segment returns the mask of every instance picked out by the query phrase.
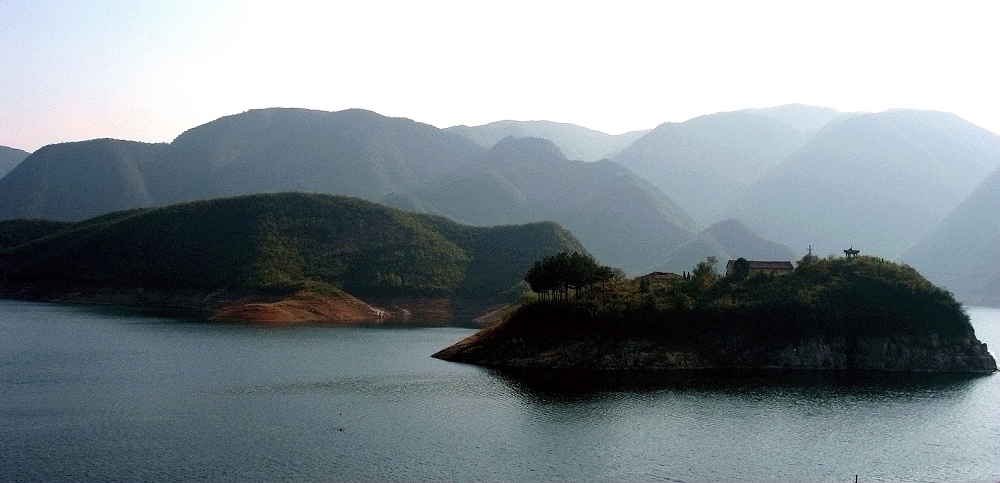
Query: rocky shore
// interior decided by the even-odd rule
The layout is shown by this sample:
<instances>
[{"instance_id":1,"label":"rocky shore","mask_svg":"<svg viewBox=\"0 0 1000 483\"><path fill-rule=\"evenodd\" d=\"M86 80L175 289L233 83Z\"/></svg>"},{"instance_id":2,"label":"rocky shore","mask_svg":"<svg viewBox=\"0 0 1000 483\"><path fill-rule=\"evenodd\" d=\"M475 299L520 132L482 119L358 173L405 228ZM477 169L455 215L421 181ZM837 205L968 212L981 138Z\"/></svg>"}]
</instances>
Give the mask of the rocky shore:
<instances>
[{"instance_id":1,"label":"rocky shore","mask_svg":"<svg viewBox=\"0 0 1000 483\"><path fill-rule=\"evenodd\" d=\"M503 368L569 369L612 371L714 369L869 370L876 371L943 373L992 373L997 371L996 361L985 344L969 338L943 340L936 336L926 337L900 336L889 338L862 338L849 342L843 338L828 341L818 338L809 339L796 345L777 348L738 348L726 340L718 340L706 347L682 348L654 340L635 338L570 338L555 340L527 340L504 331L501 325L481 331L433 355L438 359Z\"/></svg>"},{"instance_id":2,"label":"rocky shore","mask_svg":"<svg viewBox=\"0 0 1000 483\"><path fill-rule=\"evenodd\" d=\"M57 291L23 287L15 291L0 293L3 298L48 302L125 307L150 310L167 315L200 318L213 321L275 325L314 323L323 323L343 325L364 324L381 324L448 325L474 319L480 306L472 302L445 297L397 297L366 301L343 292L320 292L305 290L289 293L272 293L260 290L230 289L225 288L213 291L183 290L154 290L135 288L93 288L65 289ZM463 325L476 325L471 321Z\"/></svg>"}]
</instances>

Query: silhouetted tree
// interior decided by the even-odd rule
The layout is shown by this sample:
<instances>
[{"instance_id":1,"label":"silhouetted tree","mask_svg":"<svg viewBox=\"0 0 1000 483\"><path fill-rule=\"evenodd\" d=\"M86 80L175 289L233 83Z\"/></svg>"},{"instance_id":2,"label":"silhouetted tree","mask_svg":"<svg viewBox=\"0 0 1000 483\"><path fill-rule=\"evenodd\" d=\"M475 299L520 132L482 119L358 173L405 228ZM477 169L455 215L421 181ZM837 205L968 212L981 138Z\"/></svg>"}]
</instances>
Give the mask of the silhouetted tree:
<instances>
[{"instance_id":1,"label":"silhouetted tree","mask_svg":"<svg viewBox=\"0 0 1000 483\"><path fill-rule=\"evenodd\" d=\"M532 291L539 294L544 298L546 294L552 293L553 298L566 297L571 287L577 296L588 287L611 279L616 276L615 270L609 267L599 265L591 256L577 252L571 253L561 252L555 255L548 256L536 262L526 275L525 280L530 286Z\"/></svg>"},{"instance_id":2,"label":"silhouetted tree","mask_svg":"<svg viewBox=\"0 0 1000 483\"><path fill-rule=\"evenodd\" d=\"M744 258L740 257L734 262L733 267L732 277L738 280L742 280L747 278L750 274L751 269L749 261Z\"/></svg>"}]
</instances>

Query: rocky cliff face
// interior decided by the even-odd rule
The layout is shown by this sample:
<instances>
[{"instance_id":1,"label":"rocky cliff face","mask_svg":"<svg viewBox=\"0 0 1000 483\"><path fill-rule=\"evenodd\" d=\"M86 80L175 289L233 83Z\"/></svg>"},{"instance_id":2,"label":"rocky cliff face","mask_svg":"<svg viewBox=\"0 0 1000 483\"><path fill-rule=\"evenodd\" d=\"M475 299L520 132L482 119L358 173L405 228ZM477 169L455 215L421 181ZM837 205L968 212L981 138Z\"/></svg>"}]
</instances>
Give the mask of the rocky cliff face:
<instances>
[{"instance_id":1,"label":"rocky cliff face","mask_svg":"<svg viewBox=\"0 0 1000 483\"><path fill-rule=\"evenodd\" d=\"M988 373L997 371L995 359L989 352L985 344L967 337L943 341L936 334L929 337L901 336L890 338L875 338L859 339L851 350L846 349L848 345L843 338L833 341L826 341L815 339L804 342L795 347L787 347L772 354L770 366L784 368L817 369L863 369L908 372L943 372Z\"/></svg>"},{"instance_id":2,"label":"rocky cliff face","mask_svg":"<svg viewBox=\"0 0 1000 483\"><path fill-rule=\"evenodd\" d=\"M793 346L778 348L734 348L724 340L700 349L669 347L657 341L629 338L614 340L583 339L564 341L528 341L518 338L504 338L495 330L486 329L433 355L438 359L498 367L527 368L566 368L596 370L705 369L789 369L812 370L864 370L910 372L992 373L997 371L996 361L984 344L967 337L945 341L936 336L925 338L902 336L891 338L861 338L850 343L842 338L830 341L814 338Z\"/></svg>"}]
</instances>

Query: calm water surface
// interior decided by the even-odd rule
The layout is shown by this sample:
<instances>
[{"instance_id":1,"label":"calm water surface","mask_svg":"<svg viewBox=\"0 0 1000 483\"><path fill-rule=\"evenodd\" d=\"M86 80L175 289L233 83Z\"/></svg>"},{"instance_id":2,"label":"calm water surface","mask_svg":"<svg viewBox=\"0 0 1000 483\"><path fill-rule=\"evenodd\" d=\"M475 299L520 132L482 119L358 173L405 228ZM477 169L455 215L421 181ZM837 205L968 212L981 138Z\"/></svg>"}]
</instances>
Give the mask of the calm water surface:
<instances>
[{"instance_id":1,"label":"calm water surface","mask_svg":"<svg viewBox=\"0 0 1000 483\"><path fill-rule=\"evenodd\" d=\"M430 359L429 354L473 332L456 328L351 328L317 327L268 328L152 318L79 307L0 301L0 480L481 480L852 481L857 473L862 481L1000 481L1000 375L977 377L917 377L761 374L736 377L627 375L605 380L571 374L553 376L504 373ZM969 309L977 334L993 348L1000 347L1000 310Z\"/></svg>"}]
</instances>

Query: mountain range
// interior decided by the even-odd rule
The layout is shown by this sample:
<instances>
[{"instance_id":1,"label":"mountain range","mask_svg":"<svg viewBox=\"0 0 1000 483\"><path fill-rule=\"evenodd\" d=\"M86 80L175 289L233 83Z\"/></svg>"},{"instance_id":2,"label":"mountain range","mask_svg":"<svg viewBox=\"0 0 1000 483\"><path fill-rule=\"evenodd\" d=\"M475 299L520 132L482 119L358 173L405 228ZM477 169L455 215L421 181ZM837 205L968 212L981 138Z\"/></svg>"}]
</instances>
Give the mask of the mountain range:
<instances>
[{"instance_id":1,"label":"mountain range","mask_svg":"<svg viewBox=\"0 0 1000 483\"><path fill-rule=\"evenodd\" d=\"M588 163L567 160L553 143L512 140L487 149L460 135L406 119L386 117L359 109L335 112L294 109L262 109L226 117L186 131L169 144L149 144L106 139L51 145L38 150L0 181L0 219L29 218L75 221L116 210L246 194L289 191L346 195L432 213L446 214L466 223L485 225L555 221L579 232L589 250L605 263L635 271L653 263L660 255L698 234L696 225L669 198L629 171L610 162ZM447 196L447 204L434 198Z\"/></svg>"},{"instance_id":2,"label":"mountain range","mask_svg":"<svg viewBox=\"0 0 1000 483\"><path fill-rule=\"evenodd\" d=\"M822 257L852 246L867 254L926 265L935 238L957 231L945 222L959 208L1000 165L1000 136L944 112L895 110L878 113L843 113L823 107L791 105L714 114L616 137L560 123L506 121L479 126L442 129L407 119L386 117L359 109L331 112L297 109L259 109L229 116L190 129L171 142L154 144L105 139L45 146L25 158L0 180L0 219L25 218L77 221L117 210L247 194L290 191L347 195L414 211L443 215L468 224L486 226L553 220L570 230L599 261L638 274L651 269L686 270L695 259L774 256L796 260L810 247ZM977 257L984 263L955 294L966 299L1000 269L990 257ZM975 229L948 242L971 247L985 242Z\"/></svg>"},{"instance_id":3,"label":"mountain range","mask_svg":"<svg viewBox=\"0 0 1000 483\"><path fill-rule=\"evenodd\" d=\"M405 209L441 214L462 222L485 225L519 223L535 220L555 220L572 232L599 260L633 273L646 268L665 253L694 237L698 226L675 202L640 177L619 165L608 161L588 162L568 160L553 142L538 138L507 138L499 142L481 156L464 167L462 174L425 189L386 199L387 204Z\"/></svg>"},{"instance_id":4,"label":"mountain range","mask_svg":"<svg viewBox=\"0 0 1000 483\"><path fill-rule=\"evenodd\" d=\"M739 111L703 116L680 123L663 123L637 140L612 159L644 177L673 198L682 206L703 226L719 219L720 213L731 206L738 195L807 141L809 133L797 129L778 119L749 111Z\"/></svg>"},{"instance_id":5,"label":"mountain range","mask_svg":"<svg viewBox=\"0 0 1000 483\"><path fill-rule=\"evenodd\" d=\"M962 203L988 174L1000 165L1000 136L972 124L952 114L929 111L893 110L880 113L847 115L831 122L741 194L729 213L769 237L800 249L813 244L821 254L836 253L851 246L871 255L895 259Z\"/></svg>"}]
</instances>

